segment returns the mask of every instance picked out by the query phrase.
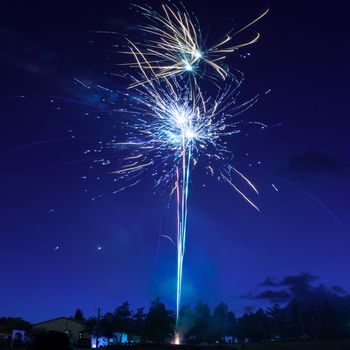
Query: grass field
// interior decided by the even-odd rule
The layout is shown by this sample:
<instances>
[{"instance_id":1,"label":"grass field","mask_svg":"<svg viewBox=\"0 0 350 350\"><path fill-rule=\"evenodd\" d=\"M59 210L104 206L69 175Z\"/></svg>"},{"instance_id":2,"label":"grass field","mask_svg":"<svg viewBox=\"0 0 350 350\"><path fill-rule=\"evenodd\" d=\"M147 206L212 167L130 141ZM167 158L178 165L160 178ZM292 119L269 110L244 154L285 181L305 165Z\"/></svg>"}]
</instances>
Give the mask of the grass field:
<instances>
[{"instance_id":1,"label":"grass field","mask_svg":"<svg viewBox=\"0 0 350 350\"><path fill-rule=\"evenodd\" d=\"M282 343L278 342L249 344L246 344L244 350L350 350L350 341L328 342L283 342ZM236 347L239 349L241 347Z\"/></svg>"}]
</instances>

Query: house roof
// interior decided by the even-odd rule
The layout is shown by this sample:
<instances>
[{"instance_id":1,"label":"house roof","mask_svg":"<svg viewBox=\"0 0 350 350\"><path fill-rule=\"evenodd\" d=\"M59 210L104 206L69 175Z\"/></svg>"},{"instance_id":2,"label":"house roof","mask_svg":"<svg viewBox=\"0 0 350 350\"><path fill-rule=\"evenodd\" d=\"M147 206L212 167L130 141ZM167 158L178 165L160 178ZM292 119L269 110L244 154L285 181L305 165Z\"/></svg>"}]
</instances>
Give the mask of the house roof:
<instances>
[{"instance_id":1,"label":"house roof","mask_svg":"<svg viewBox=\"0 0 350 350\"><path fill-rule=\"evenodd\" d=\"M61 316L63 317L59 317L52 319L51 319L44 321L39 322L34 324L34 326L37 326L42 324L51 322L62 319L72 322L82 325L84 325L84 322L78 321L74 319L67 317Z\"/></svg>"}]
</instances>

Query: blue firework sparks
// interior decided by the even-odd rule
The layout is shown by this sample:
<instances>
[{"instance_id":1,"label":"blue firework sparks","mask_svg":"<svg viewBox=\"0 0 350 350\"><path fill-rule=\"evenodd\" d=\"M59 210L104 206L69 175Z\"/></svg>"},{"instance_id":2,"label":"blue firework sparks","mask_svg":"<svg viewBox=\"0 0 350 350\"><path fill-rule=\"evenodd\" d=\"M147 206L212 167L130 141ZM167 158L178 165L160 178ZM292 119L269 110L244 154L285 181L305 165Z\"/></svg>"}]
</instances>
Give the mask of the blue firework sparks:
<instances>
[{"instance_id":1,"label":"blue firework sparks","mask_svg":"<svg viewBox=\"0 0 350 350\"><path fill-rule=\"evenodd\" d=\"M205 168L207 173L228 184L244 198L250 205L259 210L250 198L236 184L237 177L248 185L254 193L258 194L256 187L244 174L233 166L230 161L230 150L227 143L227 138L240 132L243 123L235 118L257 102L258 95L241 104L237 104L237 94L243 80L243 73L236 71L232 75L222 62L227 54L257 41L259 34L255 35L253 39L240 44L227 46L234 36L254 23L265 15L267 11L234 34L229 34L215 45L207 49L201 47L199 26L193 23L187 11L182 11L164 4L162 15L150 8L140 8L151 24L139 27L142 31L147 33L151 38L137 44L127 40L130 53L135 61L128 66L138 69L136 75L126 75L132 80L128 87L130 92L123 94L128 103L128 107L118 110L132 116L123 123L126 139L110 143L109 147L128 150L128 154L123 160L121 166L113 172L121 178L129 181L127 185L115 191L115 193L127 187L136 185L147 172L154 177L156 187L168 187L177 204L177 272L176 317L178 324L181 301L183 263L186 244L189 189L192 170L199 164ZM218 76L225 80L225 87L219 87L215 81L217 92L215 96L208 96L202 89L196 78L201 71L202 62L214 69ZM261 122L256 124L265 127Z\"/></svg>"}]
</instances>

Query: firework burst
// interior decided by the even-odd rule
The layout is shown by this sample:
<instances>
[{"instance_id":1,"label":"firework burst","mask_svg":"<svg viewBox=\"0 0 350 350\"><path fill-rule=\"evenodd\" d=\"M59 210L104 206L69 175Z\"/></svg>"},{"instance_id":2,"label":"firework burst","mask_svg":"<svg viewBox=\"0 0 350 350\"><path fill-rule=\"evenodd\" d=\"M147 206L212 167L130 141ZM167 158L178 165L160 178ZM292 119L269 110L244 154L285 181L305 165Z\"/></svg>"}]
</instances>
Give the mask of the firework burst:
<instances>
[{"instance_id":1,"label":"firework burst","mask_svg":"<svg viewBox=\"0 0 350 350\"><path fill-rule=\"evenodd\" d=\"M172 188L171 194L175 196L177 205L177 302L176 315L178 321L181 302L183 261L185 252L187 229L187 223L189 188L193 168L199 166L204 167L206 173L230 185L251 205L258 210L257 206L253 202L235 183L236 178L243 180L254 192L258 193L251 181L229 163L228 159L231 154L226 142L227 137L240 133L243 121L237 121L236 117L257 102L259 96L255 96L242 104L236 103L237 92L241 82L235 85L230 84L218 92L215 97L207 97L198 86L190 88L179 78L174 77L150 80L147 75L142 75L149 84L143 84L133 90L131 106L125 111L133 116L132 121L124 124L128 130L127 139L109 145L113 147L126 149L130 152L119 169L114 172L131 181L132 186L147 172L154 176L156 187L167 186Z\"/></svg>"},{"instance_id":2,"label":"firework burst","mask_svg":"<svg viewBox=\"0 0 350 350\"><path fill-rule=\"evenodd\" d=\"M162 14L149 7L139 7L150 24L138 27L151 38L141 42L135 43L129 40L128 41L130 51L128 52L134 56L136 61L128 66L140 68L144 70L152 70L153 75L152 79L165 77L165 78L189 72L194 73L193 76L202 74L203 70L198 67L203 63L212 68L214 73L225 80L230 74L228 68L223 62L226 58L226 54L231 53L241 48L255 43L259 38L260 34L256 33L250 40L235 44L232 43L233 39L239 34L259 20L267 14L268 9L259 16L242 28L235 32L230 32L222 39L211 47L206 48L203 42L200 28L197 21L193 21L185 8L181 11L176 8L172 8L168 5L162 5ZM130 84L130 88L146 83L149 81L141 79Z\"/></svg>"},{"instance_id":3,"label":"firework burst","mask_svg":"<svg viewBox=\"0 0 350 350\"><path fill-rule=\"evenodd\" d=\"M253 207L260 210L236 183L238 178L248 186L254 194L258 194L256 187L245 175L231 164L227 138L240 132L243 123L235 118L258 101L258 95L241 104L237 104L237 91L243 80L243 73L235 71L234 80L224 64L225 54L232 52L243 46L250 45L258 40L259 34L249 41L234 45L231 43L233 37L263 17L267 11L235 33L227 36L209 49L203 49L199 26L192 21L187 11L180 11L163 4L163 15L150 8L140 8L151 24L140 27L143 32L151 38L137 44L128 40L130 51L135 60L129 67L138 69L137 75L131 76L130 94L126 94L130 104L122 111L132 115L124 124L127 130L125 140L108 145L120 149L127 149L129 153L124 159L121 166L114 172L124 179L131 180L129 187L137 184L146 172L151 173L155 180L155 185L172 188L171 195L176 198L177 208L177 273L176 318L178 324L181 301L183 264L186 244L189 189L193 167L202 166L208 174L229 185ZM224 87L219 87L215 96L209 96L202 90L195 77L200 71L201 61L213 68L215 73L225 80ZM192 72L190 80L182 73L187 71Z\"/></svg>"}]
</instances>

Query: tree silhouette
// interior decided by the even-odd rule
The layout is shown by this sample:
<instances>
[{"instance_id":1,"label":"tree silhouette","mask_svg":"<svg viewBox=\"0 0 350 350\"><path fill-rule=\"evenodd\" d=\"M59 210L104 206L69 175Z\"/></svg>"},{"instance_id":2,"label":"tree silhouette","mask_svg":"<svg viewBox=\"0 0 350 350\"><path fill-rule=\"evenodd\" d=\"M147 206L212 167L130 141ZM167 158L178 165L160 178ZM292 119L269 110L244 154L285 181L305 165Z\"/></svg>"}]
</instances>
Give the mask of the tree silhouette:
<instances>
[{"instance_id":1,"label":"tree silhouette","mask_svg":"<svg viewBox=\"0 0 350 350\"><path fill-rule=\"evenodd\" d=\"M235 315L234 312L230 311L229 311L227 315L227 334L225 334L232 337L236 337L237 329L237 320Z\"/></svg>"},{"instance_id":2,"label":"tree silhouette","mask_svg":"<svg viewBox=\"0 0 350 350\"><path fill-rule=\"evenodd\" d=\"M287 310L285 308L283 309L277 304L275 304L275 305L267 310L266 314L269 318L270 319L270 323L271 335L274 337L279 337L283 339L287 338L288 334L288 328L287 324L288 320Z\"/></svg>"},{"instance_id":3,"label":"tree silhouette","mask_svg":"<svg viewBox=\"0 0 350 350\"><path fill-rule=\"evenodd\" d=\"M242 341L246 339L251 341L259 342L263 340L269 340L271 337L270 325L270 321L268 316L262 309L258 309L255 313L245 314L238 320L237 329L237 337Z\"/></svg>"},{"instance_id":4,"label":"tree silhouette","mask_svg":"<svg viewBox=\"0 0 350 350\"><path fill-rule=\"evenodd\" d=\"M319 339L324 340L333 340L339 338L339 326L334 307L326 300L320 309L319 314L318 324L318 328Z\"/></svg>"},{"instance_id":5,"label":"tree silhouette","mask_svg":"<svg viewBox=\"0 0 350 350\"><path fill-rule=\"evenodd\" d=\"M85 322L85 326L84 328L85 332L94 336L97 334L98 329L98 322L96 317L89 317Z\"/></svg>"},{"instance_id":6,"label":"tree silhouette","mask_svg":"<svg viewBox=\"0 0 350 350\"><path fill-rule=\"evenodd\" d=\"M142 307L137 309L133 316L132 331L133 334L138 336L141 338L141 342L145 342L146 332L146 324L145 326L146 320L146 315L144 312L144 307Z\"/></svg>"},{"instance_id":7,"label":"tree silhouette","mask_svg":"<svg viewBox=\"0 0 350 350\"><path fill-rule=\"evenodd\" d=\"M260 309L255 312L247 313L237 318L225 303L218 304L211 313L209 306L200 300L194 308L187 305L182 307L178 326L185 342L192 343L215 342L224 343L226 336L257 342L275 339L292 341L304 339L331 340L350 339L350 295L340 299L334 298L334 294L323 299L319 298L306 302L302 299L294 299L285 307L274 305L265 311ZM173 311L167 309L165 305L157 298L151 304L147 314L145 314L144 308L138 308L135 312L130 308L130 304L126 301L117 307L113 313L108 312L98 321L96 317L90 317L85 322L85 331L93 336L101 335L110 341L122 342L122 333L126 333L129 337L136 336L140 337L141 342L152 342L163 343L174 335L175 319ZM37 335L41 339L37 345L50 343L55 336L59 340L59 335L52 334L47 338L37 330L31 330L31 324L19 318L1 317L0 322L0 333L11 334L13 329L23 329L33 336ZM82 311L77 309L73 318L80 321L84 319ZM1 345L6 345L6 339L2 339ZM64 342L63 338L59 341Z\"/></svg>"},{"instance_id":8,"label":"tree silhouette","mask_svg":"<svg viewBox=\"0 0 350 350\"><path fill-rule=\"evenodd\" d=\"M178 325L178 331L183 335L183 339L187 342L192 342L196 340L196 336L194 332L193 332L195 324L196 319L196 315L194 310L188 305L184 305L181 309L180 311L180 315Z\"/></svg>"},{"instance_id":9,"label":"tree silhouette","mask_svg":"<svg viewBox=\"0 0 350 350\"><path fill-rule=\"evenodd\" d=\"M115 336L116 329L115 326L115 320L114 316L111 312L107 312L102 318L100 321L100 333L103 337L107 338L108 344Z\"/></svg>"},{"instance_id":10,"label":"tree silhouette","mask_svg":"<svg viewBox=\"0 0 350 350\"><path fill-rule=\"evenodd\" d=\"M211 317L210 310L207 304L205 304L201 301L199 301L194 309L195 317L195 324L193 328L193 332L196 336L198 342L210 342L211 338L212 338L211 325Z\"/></svg>"},{"instance_id":11,"label":"tree silhouette","mask_svg":"<svg viewBox=\"0 0 350 350\"><path fill-rule=\"evenodd\" d=\"M0 333L4 333L6 334L11 333L13 329L19 329L27 331L29 331L32 329L32 325L27 321L23 320L22 318L10 317L1 317L0 320Z\"/></svg>"},{"instance_id":12,"label":"tree silhouette","mask_svg":"<svg viewBox=\"0 0 350 350\"><path fill-rule=\"evenodd\" d=\"M170 337L172 335L174 327L175 319L173 311L167 310L164 304L159 300L161 299L157 298L151 303L146 319L146 330L148 339L155 342L160 343L164 343L166 338Z\"/></svg>"},{"instance_id":13,"label":"tree silhouette","mask_svg":"<svg viewBox=\"0 0 350 350\"><path fill-rule=\"evenodd\" d=\"M79 308L75 311L74 318L77 321L83 322L85 320L82 310Z\"/></svg>"},{"instance_id":14,"label":"tree silhouette","mask_svg":"<svg viewBox=\"0 0 350 350\"><path fill-rule=\"evenodd\" d=\"M212 330L214 339L216 342L223 343L225 342L225 336L227 335L228 329L228 308L226 304L222 303L219 303L215 308L213 312L212 323Z\"/></svg>"},{"instance_id":15,"label":"tree silhouette","mask_svg":"<svg viewBox=\"0 0 350 350\"><path fill-rule=\"evenodd\" d=\"M114 322L115 328L118 332L119 334L118 339L118 343L122 343L122 333L129 334L132 330L132 326L133 322L132 315L133 313L128 302L124 302L116 309L113 316L114 316Z\"/></svg>"}]
</instances>

